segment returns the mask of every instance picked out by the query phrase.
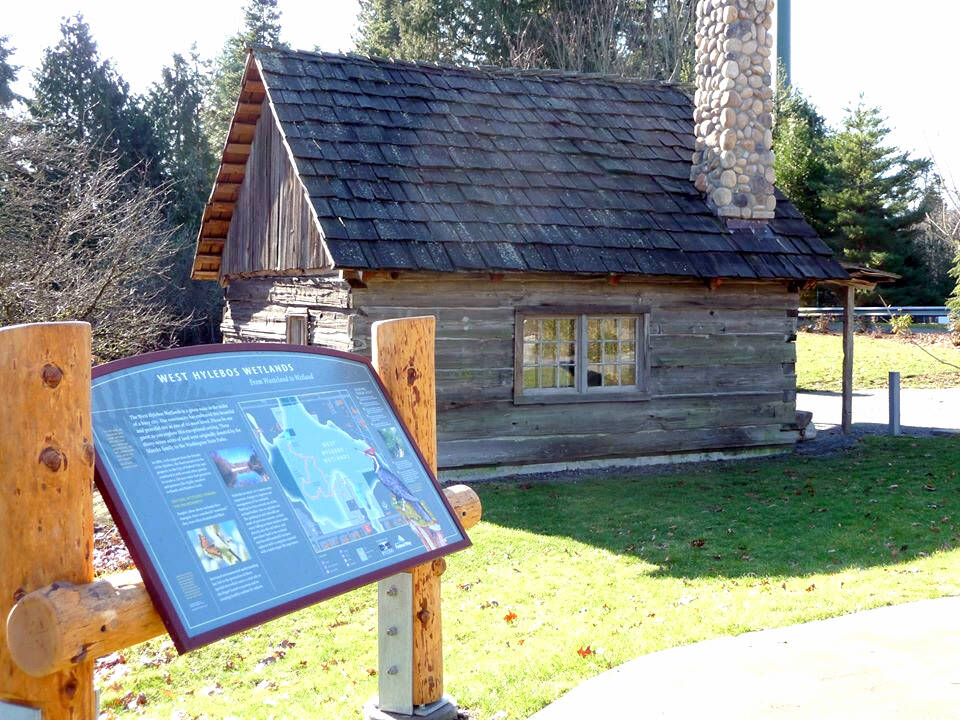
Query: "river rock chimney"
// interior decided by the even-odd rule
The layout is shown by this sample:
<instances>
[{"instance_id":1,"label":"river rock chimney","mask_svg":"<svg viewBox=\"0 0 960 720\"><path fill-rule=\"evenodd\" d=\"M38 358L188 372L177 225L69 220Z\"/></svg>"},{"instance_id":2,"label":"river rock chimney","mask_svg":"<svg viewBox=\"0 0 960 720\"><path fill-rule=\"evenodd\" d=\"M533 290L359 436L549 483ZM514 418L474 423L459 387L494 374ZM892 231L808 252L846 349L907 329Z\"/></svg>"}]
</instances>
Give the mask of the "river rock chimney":
<instances>
[{"instance_id":1,"label":"river rock chimney","mask_svg":"<svg viewBox=\"0 0 960 720\"><path fill-rule=\"evenodd\" d=\"M707 195L709 205L723 218L765 221L774 217L776 203L773 186L775 179L772 145L773 101L771 54L774 39L770 30L773 24L774 0L698 0L696 10L697 25L696 40L695 148L691 178L699 190Z\"/></svg>"}]
</instances>

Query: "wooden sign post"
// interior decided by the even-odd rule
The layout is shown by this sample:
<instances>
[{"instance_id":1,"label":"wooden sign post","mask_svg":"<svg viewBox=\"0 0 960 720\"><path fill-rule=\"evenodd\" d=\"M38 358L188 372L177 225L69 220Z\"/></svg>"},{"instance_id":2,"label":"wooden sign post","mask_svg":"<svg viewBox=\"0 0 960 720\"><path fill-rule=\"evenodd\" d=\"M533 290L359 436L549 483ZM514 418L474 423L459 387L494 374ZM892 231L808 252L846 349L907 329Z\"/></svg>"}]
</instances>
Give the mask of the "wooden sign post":
<instances>
[{"instance_id":1,"label":"wooden sign post","mask_svg":"<svg viewBox=\"0 0 960 720\"><path fill-rule=\"evenodd\" d=\"M0 329L0 384L6 395L0 406L0 456L5 472L0 478L0 719L7 720L92 720L96 717L93 660L165 633L165 627L136 571L93 581L92 487L94 458L90 413L91 375L90 330L86 323L53 323ZM433 318L387 323L376 332L378 363L383 382L432 469L437 469L433 361ZM439 577L446 565L441 559L403 574L410 582L410 662L403 671L410 674L410 702L417 707L417 717L456 717L456 706L443 699L442 651L440 629ZM467 486L454 486L443 491L465 530L477 524L481 514L480 498ZM389 667L381 668L380 676L400 675ZM381 638L390 637L389 628L381 628Z\"/></svg>"},{"instance_id":2,"label":"wooden sign post","mask_svg":"<svg viewBox=\"0 0 960 720\"><path fill-rule=\"evenodd\" d=\"M13 607L32 591L58 581L79 584L93 580L93 454L90 411L91 377L90 326L83 322L17 326L0 329L0 386L5 394L0 406L0 467L4 467L0 480L0 621L5 619ZM19 642L21 632L35 633L46 641L45 624L10 628L0 622L0 718L14 715L7 703L40 709L44 720L84 720L94 717L93 659L81 651L71 664L39 678L29 675L17 666L6 645Z\"/></svg>"},{"instance_id":3,"label":"wooden sign post","mask_svg":"<svg viewBox=\"0 0 960 720\"><path fill-rule=\"evenodd\" d=\"M452 699L443 695L442 624L441 620L440 578L446 567L444 559L440 558L409 570L410 578L398 577L382 580L379 585L380 639L379 703L368 704L365 714L368 718L410 716L417 707L422 710L417 716L440 720L457 717L457 708ZM436 397L435 374L435 317L427 316L375 322L372 328L372 361L395 405L400 417L408 428L432 473L437 473ZM412 672L399 677L409 652ZM461 516L466 528L479 520L480 505L474 506L478 515L469 522ZM391 619L398 613L413 616Z\"/></svg>"}]
</instances>

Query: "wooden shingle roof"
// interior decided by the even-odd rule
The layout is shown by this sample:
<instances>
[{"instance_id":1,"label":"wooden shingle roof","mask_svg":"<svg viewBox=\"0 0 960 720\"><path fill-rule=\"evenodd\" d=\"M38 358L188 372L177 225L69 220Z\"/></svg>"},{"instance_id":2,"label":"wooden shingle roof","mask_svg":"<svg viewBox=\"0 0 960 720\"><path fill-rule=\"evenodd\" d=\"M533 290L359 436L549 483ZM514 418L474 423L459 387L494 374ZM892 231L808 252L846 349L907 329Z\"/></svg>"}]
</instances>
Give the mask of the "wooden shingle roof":
<instances>
[{"instance_id":1,"label":"wooden shingle roof","mask_svg":"<svg viewBox=\"0 0 960 720\"><path fill-rule=\"evenodd\" d=\"M248 73L262 82L309 198L333 263L337 268L445 271L536 271L742 278L827 279L848 276L793 205L778 193L777 217L764 228L729 229L709 208L690 180L693 137L691 99L675 85L545 71L454 67L272 49L255 49ZM195 277L209 277L219 269L207 252L207 265L195 264Z\"/></svg>"}]
</instances>

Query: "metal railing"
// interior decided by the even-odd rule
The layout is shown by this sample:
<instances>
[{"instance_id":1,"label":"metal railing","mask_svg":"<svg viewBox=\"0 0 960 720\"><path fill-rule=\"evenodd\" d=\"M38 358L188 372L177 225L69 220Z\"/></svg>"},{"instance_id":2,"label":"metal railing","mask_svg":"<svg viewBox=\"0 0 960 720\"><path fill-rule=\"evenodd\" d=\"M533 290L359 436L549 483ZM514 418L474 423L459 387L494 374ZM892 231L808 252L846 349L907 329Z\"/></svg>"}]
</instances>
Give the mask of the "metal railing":
<instances>
[{"instance_id":1,"label":"metal railing","mask_svg":"<svg viewBox=\"0 0 960 720\"><path fill-rule=\"evenodd\" d=\"M876 307L854 307L855 316L878 317L888 318L897 315L910 315L916 322L932 322L942 324L947 324L950 311L946 306L880 306ZM842 317L844 311L843 307L800 307L799 312L799 317L813 317L822 315Z\"/></svg>"}]
</instances>

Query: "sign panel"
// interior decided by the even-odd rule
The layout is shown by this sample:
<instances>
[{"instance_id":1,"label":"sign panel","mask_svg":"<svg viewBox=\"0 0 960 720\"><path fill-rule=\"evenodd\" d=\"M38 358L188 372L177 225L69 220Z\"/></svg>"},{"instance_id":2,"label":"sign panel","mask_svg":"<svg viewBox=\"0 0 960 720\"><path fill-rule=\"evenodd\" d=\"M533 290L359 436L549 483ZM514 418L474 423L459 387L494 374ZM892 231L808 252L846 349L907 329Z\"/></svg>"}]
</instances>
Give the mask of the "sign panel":
<instances>
[{"instance_id":1,"label":"sign panel","mask_svg":"<svg viewBox=\"0 0 960 720\"><path fill-rule=\"evenodd\" d=\"M93 370L93 423L98 485L180 653L296 609L470 545L468 538L395 411L370 364L361 357L310 347L267 344L203 346L153 353L100 366Z\"/></svg>"}]
</instances>

